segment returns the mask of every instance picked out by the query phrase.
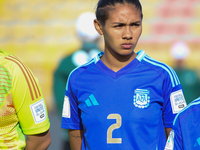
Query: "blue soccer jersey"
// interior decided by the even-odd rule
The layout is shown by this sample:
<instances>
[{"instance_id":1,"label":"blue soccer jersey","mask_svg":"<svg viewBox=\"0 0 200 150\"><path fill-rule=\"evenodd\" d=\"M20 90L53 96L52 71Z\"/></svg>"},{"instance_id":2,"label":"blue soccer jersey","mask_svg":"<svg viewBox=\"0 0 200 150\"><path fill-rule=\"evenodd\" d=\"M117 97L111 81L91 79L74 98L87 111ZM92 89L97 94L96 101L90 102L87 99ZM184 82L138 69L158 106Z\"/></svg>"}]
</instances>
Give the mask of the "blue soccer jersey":
<instances>
[{"instance_id":1,"label":"blue soccer jersey","mask_svg":"<svg viewBox=\"0 0 200 150\"><path fill-rule=\"evenodd\" d=\"M166 145L165 150L199 150L200 148L200 118L200 96L199 98L190 103L190 104L177 114L177 115L174 120L173 127L172 129Z\"/></svg>"},{"instance_id":2,"label":"blue soccer jersey","mask_svg":"<svg viewBox=\"0 0 200 150\"><path fill-rule=\"evenodd\" d=\"M143 50L142 50L137 53L137 57L129 64L117 72L115 72L108 68L100 59L103 54L103 52L86 64L74 70L70 75L67 83L64 103L63 107L62 124L61 123L62 128L70 129L83 130L82 150L111 150L113 149L120 150L124 149L129 150L163 150L166 142L166 139L164 127L171 129L175 115L186 105L182 91L182 87L176 74L170 67L147 56Z\"/></svg>"}]
</instances>

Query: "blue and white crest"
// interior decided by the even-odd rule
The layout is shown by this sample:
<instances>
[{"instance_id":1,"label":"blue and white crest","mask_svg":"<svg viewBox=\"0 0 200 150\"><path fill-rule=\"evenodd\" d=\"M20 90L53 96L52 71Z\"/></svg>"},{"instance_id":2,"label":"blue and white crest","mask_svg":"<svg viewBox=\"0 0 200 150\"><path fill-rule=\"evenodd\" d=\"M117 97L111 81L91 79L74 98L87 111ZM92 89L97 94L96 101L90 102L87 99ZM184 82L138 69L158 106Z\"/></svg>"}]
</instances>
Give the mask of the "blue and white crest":
<instances>
[{"instance_id":1,"label":"blue and white crest","mask_svg":"<svg viewBox=\"0 0 200 150\"><path fill-rule=\"evenodd\" d=\"M149 106L150 100L149 91L144 89L136 89L135 91L135 95L133 97L133 103L136 107L141 108L147 108Z\"/></svg>"}]
</instances>

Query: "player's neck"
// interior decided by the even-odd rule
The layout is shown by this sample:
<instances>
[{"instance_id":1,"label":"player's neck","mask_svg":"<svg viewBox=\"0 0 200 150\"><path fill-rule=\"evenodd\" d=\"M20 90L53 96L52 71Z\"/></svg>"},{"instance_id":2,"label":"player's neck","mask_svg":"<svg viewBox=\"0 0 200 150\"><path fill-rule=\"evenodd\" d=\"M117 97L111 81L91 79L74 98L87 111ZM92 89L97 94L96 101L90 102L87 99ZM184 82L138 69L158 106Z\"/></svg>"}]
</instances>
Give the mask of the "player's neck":
<instances>
[{"instance_id":1,"label":"player's neck","mask_svg":"<svg viewBox=\"0 0 200 150\"><path fill-rule=\"evenodd\" d=\"M109 68L115 72L119 71L121 69L131 62L137 55L137 54L133 52L132 54L125 56L116 55L116 56L111 55L110 53L105 51L104 55L101 57L101 61Z\"/></svg>"}]
</instances>

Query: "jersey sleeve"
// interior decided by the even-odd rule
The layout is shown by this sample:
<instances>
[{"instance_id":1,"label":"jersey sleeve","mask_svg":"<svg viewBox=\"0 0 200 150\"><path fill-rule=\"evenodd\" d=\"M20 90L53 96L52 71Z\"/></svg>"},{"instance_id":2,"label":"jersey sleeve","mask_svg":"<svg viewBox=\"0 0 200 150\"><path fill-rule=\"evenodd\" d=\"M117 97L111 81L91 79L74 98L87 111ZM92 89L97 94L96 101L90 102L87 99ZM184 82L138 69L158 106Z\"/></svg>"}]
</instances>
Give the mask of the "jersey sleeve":
<instances>
[{"instance_id":1,"label":"jersey sleeve","mask_svg":"<svg viewBox=\"0 0 200 150\"><path fill-rule=\"evenodd\" d=\"M183 109L186 105L185 99L183 93L182 87L178 78L175 72L171 67L170 70L170 71L166 73L165 72L165 77L163 85L163 91L164 99L163 110L163 114L164 126L167 128L172 128L174 118L179 111Z\"/></svg>"},{"instance_id":2,"label":"jersey sleeve","mask_svg":"<svg viewBox=\"0 0 200 150\"><path fill-rule=\"evenodd\" d=\"M18 58L14 56L8 56L6 59L10 60L11 63L13 63L12 68L10 68L10 72L12 73L12 95L15 109L19 120L20 126L23 130L24 134L31 135L42 133L48 130L50 126L50 124L46 107L46 104L44 100L42 92L37 79L33 74L29 68Z\"/></svg>"},{"instance_id":3,"label":"jersey sleeve","mask_svg":"<svg viewBox=\"0 0 200 150\"><path fill-rule=\"evenodd\" d=\"M82 130L83 128L81 118L81 113L79 108L78 107L78 101L71 87L71 78L69 77L66 87L66 91L65 96L63 107L62 118L61 126L62 128L71 129Z\"/></svg>"}]
</instances>

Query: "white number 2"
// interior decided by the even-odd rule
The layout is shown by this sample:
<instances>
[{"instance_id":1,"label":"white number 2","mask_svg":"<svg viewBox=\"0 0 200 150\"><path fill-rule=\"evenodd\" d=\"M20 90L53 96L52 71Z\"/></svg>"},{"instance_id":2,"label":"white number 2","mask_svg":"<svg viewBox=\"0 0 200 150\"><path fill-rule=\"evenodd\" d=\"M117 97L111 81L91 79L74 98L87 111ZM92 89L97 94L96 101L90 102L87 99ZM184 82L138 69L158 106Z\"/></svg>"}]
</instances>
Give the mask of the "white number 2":
<instances>
[{"instance_id":1,"label":"white number 2","mask_svg":"<svg viewBox=\"0 0 200 150\"><path fill-rule=\"evenodd\" d=\"M121 127L122 121L121 116L118 114L112 114L108 115L107 119L116 119L116 123L111 125L108 129L107 132L107 143L122 143L122 139L120 138L112 138L112 134L113 130L117 129Z\"/></svg>"}]
</instances>

